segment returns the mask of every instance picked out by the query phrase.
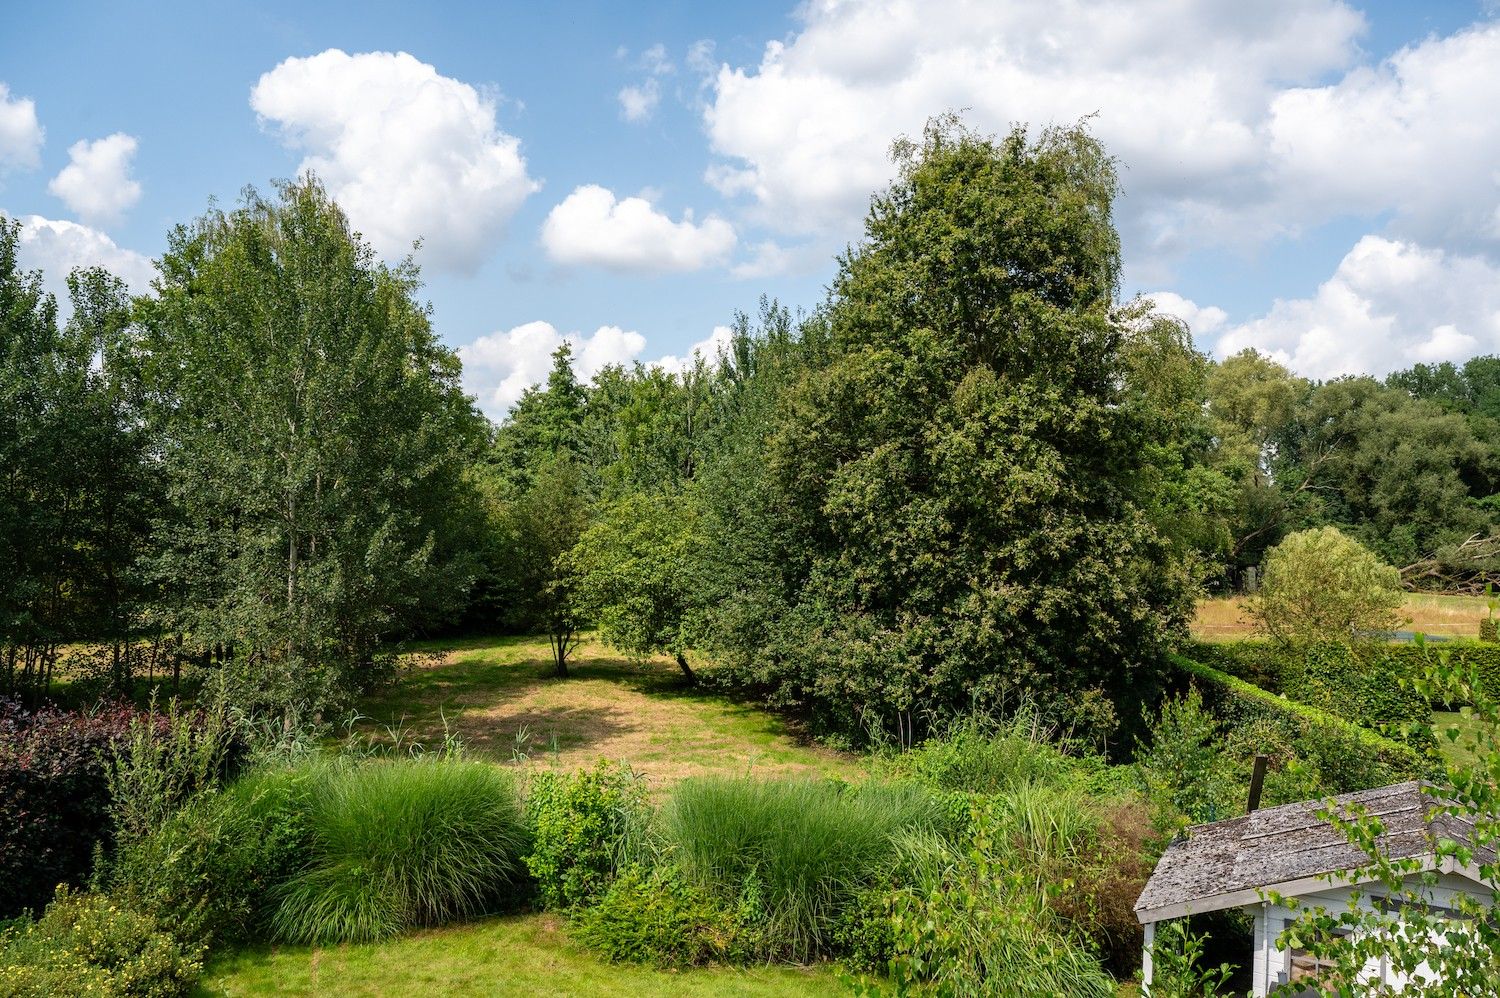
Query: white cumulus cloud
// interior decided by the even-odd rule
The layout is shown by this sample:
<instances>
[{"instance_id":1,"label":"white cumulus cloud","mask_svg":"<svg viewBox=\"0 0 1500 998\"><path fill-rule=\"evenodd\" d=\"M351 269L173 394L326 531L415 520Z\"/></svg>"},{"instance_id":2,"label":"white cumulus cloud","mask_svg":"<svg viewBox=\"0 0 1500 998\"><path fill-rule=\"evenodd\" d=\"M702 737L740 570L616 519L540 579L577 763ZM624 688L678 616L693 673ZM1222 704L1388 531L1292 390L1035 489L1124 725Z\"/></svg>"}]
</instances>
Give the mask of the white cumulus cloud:
<instances>
[{"instance_id":1,"label":"white cumulus cloud","mask_svg":"<svg viewBox=\"0 0 1500 998\"><path fill-rule=\"evenodd\" d=\"M657 43L642 52L634 64L647 75L640 83L624 86L616 94L621 107L621 115L627 121L634 123L645 122L651 118L661 99L661 86L658 78L675 73L675 66L668 57L664 44ZM628 56L628 50L620 49L620 57Z\"/></svg>"},{"instance_id":2,"label":"white cumulus cloud","mask_svg":"<svg viewBox=\"0 0 1500 998\"><path fill-rule=\"evenodd\" d=\"M630 365L640 361L647 344L643 334L614 325L599 326L592 334L559 331L551 322L531 321L503 331L492 332L458 348L466 390L477 398L481 407L493 420L502 420L527 388L545 381L552 364L552 355L565 341L572 349L572 367L577 378L587 381L609 365ZM729 326L715 326L708 337L692 344L682 356L668 355L644 363L678 375L690 367L698 355L711 364L716 363L721 349L731 344L733 332Z\"/></svg>"},{"instance_id":3,"label":"white cumulus cloud","mask_svg":"<svg viewBox=\"0 0 1500 998\"><path fill-rule=\"evenodd\" d=\"M1500 22L1489 22L1405 48L1378 65L1358 68L1329 86L1291 89L1277 96L1270 108L1268 155L1284 211L1324 217L1341 212L1366 215L1393 212L1392 233L1430 245L1500 251L1500 112Z\"/></svg>"},{"instance_id":4,"label":"white cumulus cloud","mask_svg":"<svg viewBox=\"0 0 1500 998\"><path fill-rule=\"evenodd\" d=\"M86 222L97 224L118 221L141 197L141 185L130 176L131 161L138 148L137 138L123 133L116 133L94 141L83 140L75 143L69 149L70 162L49 183L48 190L63 201L73 212Z\"/></svg>"},{"instance_id":5,"label":"white cumulus cloud","mask_svg":"<svg viewBox=\"0 0 1500 998\"><path fill-rule=\"evenodd\" d=\"M482 409L494 419L502 419L527 387L545 380L554 351L565 342L571 344L573 370L582 379L588 379L610 364L629 364L644 350L646 342L642 334L610 325L600 327L588 336L577 332L562 333L546 321L533 321L502 331L487 334L457 350L463 364L463 377L466 390L477 398Z\"/></svg>"},{"instance_id":6,"label":"white cumulus cloud","mask_svg":"<svg viewBox=\"0 0 1500 998\"><path fill-rule=\"evenodd\" d=\"M1380 60L1361 54L1365 17L1342 0L1281 0L1252 6L1177 0L1101 0L1089 3L1037 4L1013 0L812 0L801 9L799 31L766 45L758 64L713 68L704 121L715 158L705 177L727 197L744 198L757 222L835 244L856 235L870 195L895 174L887 152L895 135L916 135L932 114L956 108L978 129L1003 132L1014 121L1067 124L1092 114L1091 126L1121 163L1126 196L1117 205L1132 271L1153 283L1166 277L1174 260L1208 245L1251 247L1343 217L1367 218L1393 238L1500 259L1500 58L1500 21L1484 20L1447 36L1426 37Z\"/></svg>"},{"instance_id":7,"label":"white cumulus cloud","mask_svg":"<svg viewBox=\"0 0 1500 998\"><path fill-rule=\"evenodd\" d=\"M306 151L299 169L317 173L377 251L390 257L406 253L417 238L423 240L422 260L442 268L471 274L489 255L518 206L540 186L528 175L519 140L499 129L495 97L447 76L405 52L349 54L332 49L307 58L289 58L262 76L251 92L250 104L263 121L275 125L289 146Z\"/></svg>"},{"instance_id":8,"label":"white cumulus cloud","mask_svg":"<svg viewBox=\"0 0 1500 998\"><path fill-rule=\"evenodd\" d=\"M74 221L49 219L36 215L17 216L21 224L18 258L22 270L42 270L46 289L57 297L61 311L65 316L68 310L66 279L72 269L99 265L124 281L133 293L146 293L155 274L151 261L144 255L118 245L105 233Z\"/></svg>"},{"instance_id":9,"label":"white cumulus cloud","mask_svg":"<svg viewBox=\"0 0 1500 998\"><path fill-rule=\"evenodd\" d=\"M710 335L704 339L692 344L683 356L666 355L653 362L653 365L674 373L682 373L693 365L696 358L700 357L709 365L716 364L720 353L728 349L733 339L733 329L727 326L719 325L714 327Z\"/></svg>"},{"instance_id":10,"label":"white cumulus cloud","mask_svg":"<svg viewBox=\"0 0 1500 998\"><path fill-rule=\"evenodd\" d=\"M1477 353L1500 351L1500 267L1481 257L1454 253L1370 234L1360 239L1311 298L1277 300L1267 314L1224 330L1214 351L1223 357L1248 347L1267 353L1306 377L1324 378L1353 373L1381 374L1419 362L1461 361Z\"/></svg>"},{"instance_id":11,"label":"white cumulus cloud","mask_svg":"<svg viewBox=\"0 0 1500 998\"><path fill-rule=\"evenodd\" d=\"M32 99L12 96L7 84L0 81L0 176L12 169L34 169L40 164L40 151L46 136L36 114L35 104Z\"/></svg>"},{"instance_id":12,"label":"white cumulus cloud","mask_svg":"<svg viewBox=\"0 0 1500 998\"><path fill-rule=\"evenodd\" d=\"M801 9L802 29L788 40L770 41L756 67L719 66L704 115L711 146L719 158L707 176L725 195L749 197L761 221L784 230L847 237L856 231L870 194L894 175L887 151L894 136L917 134L930 116L949 109L966 109L966 121L985 130L1004 131L1011 122L1070 123L1098 111L1092 127L1127 166L1127 224L1142 229L1139 241L1163 251L1215 231L1228 215L1238 218L1245 198L1267 194L1265 125L1271 101L1286 85L1314 85L1353 62L1364 26L1361 14L1338 0L1280 0L1253 8L1182 0L1122 0L1056 5L1007 0L813 0ZM1255 223L1274 232L1282 220Z\"/></svg>"},{"instance_id":13,"label":"white cumulus cloud","mask_svg":"<svg viewBox=\"0 0 1500 998\"><path fill-rule=\"evenodd\" d=\"M1181 320L1195 337L1211 335L1223 329L1228 319L1227 312L1216 306L1202 306L1174 292L1160 291L1143 296L1153 301L1157 311Z\"/></svg>"},{"instance_id":14,"label":"white cumulus cloud","mask_svg":"<svg viewBox=\"0 0 1500 998\"><path fill-rule=\"evenodd\" d=\"M596 265L619 271L654 273L690 271L725 262L738 241L734 229L727 221L711 216L697 223L689 213L676 223L641 196L618 199L610 190L594 184L576 188L567 198L552 209L542 227L541 240L551 260L568 265Z\"/></svg>"}]
</instances>

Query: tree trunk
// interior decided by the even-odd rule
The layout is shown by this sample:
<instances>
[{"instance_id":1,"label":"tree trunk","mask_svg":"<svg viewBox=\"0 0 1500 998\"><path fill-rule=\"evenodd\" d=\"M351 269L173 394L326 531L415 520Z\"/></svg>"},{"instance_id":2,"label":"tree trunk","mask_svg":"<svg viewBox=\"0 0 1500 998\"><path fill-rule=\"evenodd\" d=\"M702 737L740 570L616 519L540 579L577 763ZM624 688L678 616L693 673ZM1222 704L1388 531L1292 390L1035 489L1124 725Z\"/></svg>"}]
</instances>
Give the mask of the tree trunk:
<instances>
[{"instance_id":1,"label":"tree trunk","mask_svg":"<svg viewBox=\"0 0 1500 998\"><path fill-rule=\"evenodd\" d=\"M676 662L690 685L696 684L696 675L690 666L683 652L679 651L675 653Z\"/></svg>"}]
</instances>

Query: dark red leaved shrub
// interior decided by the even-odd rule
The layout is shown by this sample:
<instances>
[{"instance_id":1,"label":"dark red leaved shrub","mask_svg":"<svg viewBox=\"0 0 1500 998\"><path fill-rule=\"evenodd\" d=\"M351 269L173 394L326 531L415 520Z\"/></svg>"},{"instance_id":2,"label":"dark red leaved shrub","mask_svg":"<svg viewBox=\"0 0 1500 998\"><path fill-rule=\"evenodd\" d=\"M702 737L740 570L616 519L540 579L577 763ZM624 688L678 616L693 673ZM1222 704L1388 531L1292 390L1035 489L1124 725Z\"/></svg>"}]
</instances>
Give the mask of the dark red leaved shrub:
<instances>
[{"instance_id":1,"label":"dark red leaved shrub","mask_svg":"<svg viewBox=\"0 0 1500 998\"><path fill-rule=\"evenodd\" d=\"M81 883L88 875L96 845L106 840L109 829L108 762L115 750L126 742L135 711L125 706L81 713L46 707L29 711L16 702L0 699L0 918L12 916L27 908L40 912L59 883Z\"/></svg>"}]
</instances>

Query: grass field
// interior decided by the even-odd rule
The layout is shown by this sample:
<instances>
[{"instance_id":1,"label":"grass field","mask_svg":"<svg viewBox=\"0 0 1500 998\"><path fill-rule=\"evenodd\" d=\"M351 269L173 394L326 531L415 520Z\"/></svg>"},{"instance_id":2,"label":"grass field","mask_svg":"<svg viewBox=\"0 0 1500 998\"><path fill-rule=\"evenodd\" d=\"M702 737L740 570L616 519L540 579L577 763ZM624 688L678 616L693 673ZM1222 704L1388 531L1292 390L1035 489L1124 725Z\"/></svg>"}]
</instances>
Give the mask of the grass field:
<instances>
[{"instance_id":1,"label":"grass field","mask_svg":"<svg viewBox=\"0 0 1500 998\"><path fill-rule=\"evenodd\" d=\"M449 996L543 995L612 998L689 998L693 996L828 996L848 994L831 967L710 968L677 973L636 966L604 964L568 937L562 921L548 914L496 918L407 936L379 944L326 947L281 947L240 951L210 964L200 994L229 997L259 995L335 995L362 998Z\"/></svg>"},{"instance_id":2,"label":"grass field","mask_svg":"<svg viewBox=\"0 0 1500 998\"><path fill-rule=\"evenodd\" d=\"M1434 635L1453 637L1477 637L1479 623L1488 613L1487 601L1480 597L1409 594L1401 614L1410 621L1404 629ZM1234 597L1199 601L1192 627L1194 636L1206 641L1231 641L1255 636L1255 632L1242 600Z\"/></svg>"},{"instance_id":3,"label":"grass field","mask_svg":"<svg viewBox=\"0 0 1500 998\"><path fill-rule=\"evenodd\" d=\"M586 641L570 661L570 679L554 679L547 641L542 637L471 640L430 650L397 685L361 705L364 734L387 739L396 730L425 743L441 742L446 727L461 738L469 754L511 764L523 755L529 763L571 769L592 764L598 758L625 760L660 784L699 774L755 772L765 776L859 775L859 759L809 743L783 721L756 707L685 686L678 668L667 658L638 663L613 655L599 642Z\"/></svg>"},{"instance_id":4,"label":"grass field","mask_svg":"<svg viewBox=\"0 0 1500 998\"><path fill-rule=\"evenodd\" d=\"M1482 733L1482 723L1472 717L1467 717L1458 712L1433 711L1432 726L1439 748L1447 762L1456 766L1469 766L1478 761L1473 747ZM1451 729L1457 729L1458 737L1450 741L1446 732Z\"/></svg>"},{"instance_id":5,"label":"grass field","mask_svg":"<svg viewBox=\"0 0 1500 998\"><path fill-rule=\"evenodd\" d=\"M543 638L491 638L429 646L412 658L413 667L396 685L362 704L360 732L379 741L399 731L401 740L440 744L447 730L462 739L469 754L505 765L580 767L602 757L626 761L661 786L694 774L755 772L767 776L837 776L856 779L868 773L867 760L808 743L786 722L759 708L685 686L675 665L667 659L637 664L616 656L598 643L585 642L570 665L570 679L553 679L547 644ZM210 963L199 994L220 996L281 995L395 996L454 995L529 995L676 998L695 996L828 996L850 994L836 966L709 968L678 972L604 963L571 938L564 921L548 913L491 918L367 945L258 947L219 955ZM1120 985L1120 996L1137 994L1129 983Z\"/></svg>"}]
</instances>

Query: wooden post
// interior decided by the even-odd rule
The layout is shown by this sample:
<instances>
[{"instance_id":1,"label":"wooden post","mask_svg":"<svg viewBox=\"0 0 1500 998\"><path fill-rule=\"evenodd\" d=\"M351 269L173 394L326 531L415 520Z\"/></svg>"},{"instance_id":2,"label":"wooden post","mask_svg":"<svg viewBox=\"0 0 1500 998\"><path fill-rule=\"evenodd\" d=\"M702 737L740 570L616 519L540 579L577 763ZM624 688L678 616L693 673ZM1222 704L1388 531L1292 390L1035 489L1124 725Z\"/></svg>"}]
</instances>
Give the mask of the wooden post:
<instances>
[{"instance_id":1,"label":"wooden post","mask_svg":"<svg viewBox=\"0 0 1500 998\"><path fill-rule=\"evenodd\" d=\"M1247 812L1253 812L1259 809L1267 766L1267 757L1262 754L1257 754L1254 759L1251 783L1247 805Z\"/></svg>"}]
</instances>

